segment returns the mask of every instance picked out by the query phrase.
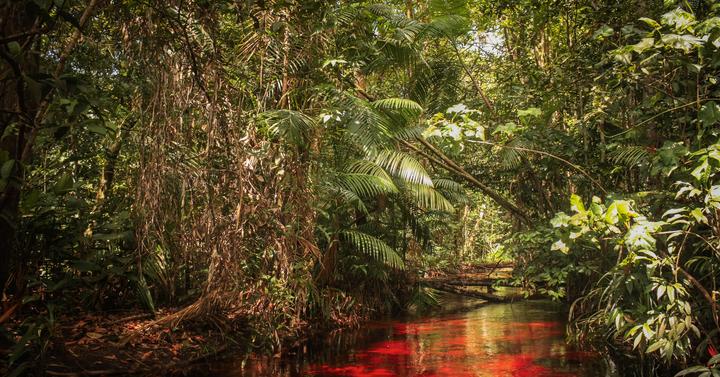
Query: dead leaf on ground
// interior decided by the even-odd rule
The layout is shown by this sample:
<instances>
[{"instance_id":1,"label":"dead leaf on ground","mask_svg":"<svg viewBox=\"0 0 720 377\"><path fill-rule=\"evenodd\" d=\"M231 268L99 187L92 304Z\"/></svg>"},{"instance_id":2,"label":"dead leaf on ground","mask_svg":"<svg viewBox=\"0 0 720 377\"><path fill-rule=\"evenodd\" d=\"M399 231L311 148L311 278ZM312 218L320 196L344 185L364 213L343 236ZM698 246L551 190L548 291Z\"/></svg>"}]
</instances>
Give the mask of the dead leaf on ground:
<instances>
[{"instance_id":1,"label":"dead leaf on ground","mask_svg":"<svg viewBox=\"0 0 720 377\"><path fill-rule=\"evenodd\" d=\"M87 335L86 336L92 339L98 339L102 338L103 335L99 333L95 332L89 332L85 334Z\"/></svg>"}]
</instances>

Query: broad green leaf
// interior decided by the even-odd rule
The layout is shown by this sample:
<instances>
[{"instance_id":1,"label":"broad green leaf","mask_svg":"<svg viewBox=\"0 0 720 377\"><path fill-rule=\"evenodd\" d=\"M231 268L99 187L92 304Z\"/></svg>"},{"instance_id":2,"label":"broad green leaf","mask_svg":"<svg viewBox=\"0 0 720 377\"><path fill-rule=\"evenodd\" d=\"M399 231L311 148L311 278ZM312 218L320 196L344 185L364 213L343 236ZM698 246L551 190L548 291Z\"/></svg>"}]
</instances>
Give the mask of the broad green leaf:
<instances>
[{"instance_id":1,"label":"broad green leaf","mask_svg":"<svg viewBox=\"0 0 720 377\"><path fill-rule=\"evenodd\" d=\"M586 210L581 198L577 195L576 194L572 194L570 199L571 209L581 214L585 214Z\"/></svg>"},{"instance_id":2,"label":"broad green leaf","mask_svg":"<svg viewBox=\"0 0 720 377\"><path fill-rule=\"evenodd\" d=\"M703 214L701 209L700 208L696 208L690 212L690 214L698 223L707 224L708 224L708 220L706 216Z\"/></svg>"},{"instance_id":3,"label":"broad green leaf","mask_svg":"<svg viewBox=\"0 0 720 377\"><path fill-rule=\"evenodd\" d=\"M634 51L638 53L641 53L650 48L653 46L655 42L654 38L643 38L642 40L634 45L633 46Z\"/></svg>"},{"instance_id":4,"label":"broad green leaf","mask_svg":"<svg viewBox=\"0 0 720 377\"><path fill-rule=\"evenodd\" d=\"M644 17L642 17L638 19L654 29L657 29L661 27L661 25L656 21L652 19Z\"/></svg>"},{"instance_id":5,"label":"broad green leaf","mask_svg":"<svg viewBox=\"0 0 720 377\"><path fill-rule=\"evenodd\" d=\"M569 223L571 219L572 218L563 212L558 212L550 221L551 225L556 228L565 227L569 226Z\"/></svg>"},{"instance_id":6,"label":"broad green leaf","mask_svg":"<svg viewBox=\"0 0 720 377\"><path fill-rule=\"evenodd\" d=\"M662 297L666 290L666 286L664 285L659 285L656 292L657 299L659 299Z\"/></svg>"},{"instance_id":7,"label":"broad green leaf","mask_svg":"<svg viewBox=\"0 0 720 377\"><path fill-rule=\"evenodd\" d=\"M708 170L709 166L707 159L708 158L703 158L701 164L695 167L690 174L694 177L699 181L704 181L703 177L705 177Z\"/></svg>"},{"instance_id":8,"label":"broad green leaf","mask_svg":"<svg viewBox=\"0 0 720 377\"><path fill-rule=\"evenodd\" d=\"M539 108L533 107L522 110L518 110L517 113L518 117L539 117L542 115L542 111Z\"/></svg>"},{"instance_id":9,"label":"broad green leaf","mask_svg":"<svg viewBox=\"0 0 720 377\"><path fill-rule=\"evenodd\" d=\"M602 40L614 34L614 29L607 25L602 25L601 27L596 30L593 34L592 38L595 39Z\"/></svg>"},{"instance_id":10,"label":"broad green leaf","mask_svg":"<svg viewBox=\"0 0 720 377\"><path fill-rule=\"evenodd\" d=\"M705 126L711 126L717 123L720 119L720 106L714 101L709 101L704 104L698 114L698 118L700 119Z\"/></svg>"},{"instance_id":11,"label":"broad green leaf","mask_svg":"<svg viewBox=\"0 0 720 377\"><path fill-rule=\"evenodd\" d=\"M0 178L5 179L9 178L12 172L12 170L15 165L15 160L11 159L9 160L4 162L0 168Z\"/></svg>"},{"instance_id":12,"label":"broad green leaf","mask_svg":"<svg viewBox=\"0 0 720 377\"><path fill-rule=\"evenodd\" d=\"M661 16L661 23L665 25L672 26L678 30L682 30L686 29L696 23L694 15L679 8L674 10L666 13Z\"/></svg>"},{"instance_id":13,"label":"broad green leaf","mask_svg":"<svg viewBox=\"0 0 720 377\"><path fill-rule=\"evenodd\" d=\"M557 240L556 242L552 244L551 249L551 250L555 251L559 251L565 254L569 253L569 249L565 243L561 240Z\"/></svg>"}]
</instances>

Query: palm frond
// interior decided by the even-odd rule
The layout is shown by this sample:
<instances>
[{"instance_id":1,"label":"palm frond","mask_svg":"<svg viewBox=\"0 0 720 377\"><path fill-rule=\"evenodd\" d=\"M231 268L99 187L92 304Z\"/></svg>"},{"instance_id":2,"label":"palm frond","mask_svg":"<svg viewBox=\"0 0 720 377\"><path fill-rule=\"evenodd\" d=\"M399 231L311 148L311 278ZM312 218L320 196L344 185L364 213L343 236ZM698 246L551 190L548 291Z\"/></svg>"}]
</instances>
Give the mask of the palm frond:
<instances>
[{"instance_id":1,"label":"palm frond","mask_svg":"<svg viewBox=\"0 0 720 377\"><path fill-rule=\"evenodd\" d=\"M359 211L364 214L368 213L367 207L361 197L355 192L344 188L337 185L331 185L330 189L334 192L346 203L353 207Z\"/></svg>"},{"instance_id":2,"label":"palm frond","mask_svg":"<svg viewBox=\"0 0 720 377\"><path fill-rule=\"evenodd\" d=\"M345 26L349 25L356 20L359 16L359 12L360 8L351 7L342 7L338 9L331 13L336 23L341 26Z\"/></svg>"},{"instance_id":3,"label":"palm frond","mask_svg":"<svg viewBox=\"0 0 720 377\"><path fill-rule=\"evenodd\" d=\"M365 160L356 160L349 164L344 170L349 173L354 173L365 174L375 176L391 181L392 179L384 169L373 161Z\"/></svg>"},{"instance_id":4,"label":"palm frond","mask_svg":"<svg viewBox=\"0 0 720 377\"><path fill-rule=\"evenodd\" d=\"M415 126L413 127L403 127L396 130L393 130L393 134L396 139L401 140L411 141L416 139L422 137L423 133L427 128L423 126Z\"/></svg>"},{"instance_id":5,"label":"palm frond","mask_svg":"<svg viewBox=\"0 0 720 377\"><path fill-rule=\"evenodd\" d=\"M343 121L346 125L346 134L348 141L359 146L364 150L369 150L381 148L390 145L392 139L390 129L389 119L379 114L368 102L347 93L340 93L335 101L334 106L341 110L343 114Z\"/></svg>"},{"instance_id":6,"label":"palm frond","mask_svg":"<svg viewBox=\"0 0 720 377\"><path fill-rule=\"evenodd\" d=\"M377 16L385 18L390 20L395 19L403 15L394 7L387 4L377 3L376 4L372 4L367 7L367 10L371 13Z\"/></svg>"},{"instance_id":7,"label":"palm frond","mask_svg":"<svg viewBox=\"0 0 720 377\"><path fill-rule=\"evenodd\" d=\"M296 145L305 145L311 130L317 127L315 120L308 116L300 112L291 110L275 110L266 112L260 115L261 120L266 124L271 135L285 139Z\"/></svg>"},{"instance_id":8,"label":"palm frond","mask_svg":"<svg viewBox=\"0 0 720 377\"><path fill-rule=\"evenodd\" d=\"M434 179L433 182L437 190L446 198L453 203L460 204L465 204L469 203L469 199L467 195L464 187L460 184L452 180L448 179Z\"/></svg>"},{"instance_id":9,"label":"palm frond","mask_svg":"<svg viewBox=\"0 0 720 377\"><path fill-rule=\"evenodd\" d=\"M344 174L340 174L337 179L337 184L341 187L356 194L362 198L367 198L375 196L382 193L396 193L399 191L392 181L375 175L352 173L346 173Z\"/></svg>"},{"instance_id":10,"label":"palm frond","mask_svg":"<svg viewBox=\"0 0 720 377\"><path fill-rule=\"evenodd\" d=\"M427 210L454 213L455 209L448 199L446 198L439 192L432 187L420 184L408 183L406 187L418 206Z\"/></svg>"},{"instance_id":11,"label":"palm frond","mask_svg":"<svg viewBox=\"0 0 720 377\"><path fill-rule=\"evenodd\" d=\"M506 147L501 149L498 154L500 158L500 164L503 169L511 170L519 167L522 163L523 159L527 157L527 152L516 148L532 148L532 143L529 142L522 138L516 138L507 143Z\"/></svg>"},{"instance_id":12,"label":"palm frond","mask_svg":"<svg viewBox=\"0 0 720 377\"><path fill-rule=\"evenodd\" d=\"M468 0L429 0L427 7L427 11L433 16L438 16L455 15L467 17L471 15L468 8Z\"/></svg>"},{"instance_id":13,"label":"palm frond","mask_svg":"<svg viewBox=\"0 0 720 377\"><path fill-rule=\"evenodd\" d=\"M648 163L650 159L650 154L645 146L632 146L622 145L609 153L610 160L615 164L623 165L629 167L636 167Z\"/></svg>"},{"instance_id":14,"label":"palm frond","mask_svg":"<svg viewBox=\"0 0 720 377\"><path fill-rule=\"evenodd\" d=\"M433 183L429 175L421 163L412 156L404 152L393 150L382 150L371 156L372 160L377 164L389 172L391 176L400 178L408 182L432 187Z\"/></svg>"},{"instance_id":15,"label":"palm frond","mask_svg":"<svg viewBox=\"0 0 720 377\"><path fill-rule=\"evenodd\" d=\"M426 31L429 34L436 37L445 37L452 38L463 35L469 31L469 19L466 17L458 15L444 15L433 19L427 26Z\"/></svg>"},{"instance_id":16,"label":"palm frond","mask_svg":"<svg viewBox=\"0 0 720 377\"><path fill-rule=\"evenodd\" d=\"M442 178L437 178L433 180L435 188L440 190L451 191L461 193L465 191L465 188L459 183L450 179Z\"/></svg>"},{"instance_id":17,"label":"palm frond","mask_svg":"<svg viewBox=\"0 0 720 377\"><path fill-rule=\"evenodd\" d=\"M393 268L400 269L404 269L404 263L401 257L396 252L396 251L380 239L365 233L353 230L346 230L340 233L341 240L351 245L357 250L367 255L376 260L380 261Z\"/></svg>"},{"instance_id":18,"label":"palm frond","mask_svg":"<svg viewBox=\"0 0 720 377\"><path fill-rule=\"evenodd\" d=\"M372 105L374 108L390 112L404 112L418 116L423 112L423 108L416 102L409 99L401 98L385 98L387 99L382 99L372 102Z\"/></svg>"}]
</instances>

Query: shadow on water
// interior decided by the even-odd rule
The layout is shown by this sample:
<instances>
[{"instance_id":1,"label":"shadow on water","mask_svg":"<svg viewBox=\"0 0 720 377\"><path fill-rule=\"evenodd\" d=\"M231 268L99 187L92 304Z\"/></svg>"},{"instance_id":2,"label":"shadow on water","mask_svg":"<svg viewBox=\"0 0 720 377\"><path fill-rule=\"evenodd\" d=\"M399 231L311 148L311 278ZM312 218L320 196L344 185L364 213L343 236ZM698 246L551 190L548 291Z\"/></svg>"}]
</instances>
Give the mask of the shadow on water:
<instances>
[{"instance_id":1,"label":"shadow on water","mask_svg":"<svg viewBox=\"0 0 720 377\"><path fill-rule=\"evenodd\" d=\"M609 363L596 354L579 350L565 342L565 314L560 306L544 301L525 301L477 306L477 301L457 299L446 302L448 310L428 316L370 323L358 330L345 331L311 340L297 353L280 359L274 358L246 357L240 360L227 360L210 366L208 375L253 377L262 376L461 376L605 377L616 376ZM469 310L458 311L462 306Z\"/></svg>"}]
</instances>

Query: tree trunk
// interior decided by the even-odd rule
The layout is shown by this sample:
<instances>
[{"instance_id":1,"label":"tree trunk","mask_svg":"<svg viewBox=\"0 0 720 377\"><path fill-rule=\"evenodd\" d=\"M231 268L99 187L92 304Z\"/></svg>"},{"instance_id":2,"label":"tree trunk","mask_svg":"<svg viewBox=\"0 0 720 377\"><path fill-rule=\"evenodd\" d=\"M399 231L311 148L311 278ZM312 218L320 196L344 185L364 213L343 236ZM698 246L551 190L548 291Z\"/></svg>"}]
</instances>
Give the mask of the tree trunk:
<instances>
[{"instance_id":1,"label":"tree trunk","mask_svg":"<svg viewBox=\"0 0 720 377\"><path fill-rule=\"evenodd\" d=\"M0 141L0 163L3 173L0 177L0 287L4 291L14 265L21 259L16 246L16 232L22 180L22 154L27 142L26 134L39 102L39 93L34 93L29 90L22 75L32 76L38 73L38 67L36 59L30 52L34 36L26 36L9 43L0 45L0 76L5 78L4 85L0 86L0 135L4 136ZM25 2L10 1L1 3L0 10L0 31L3 39L32 31L37 19L28 13ZM11 51L10 44L17 46L18 50Z\"/></svg>"}]
</instances>

